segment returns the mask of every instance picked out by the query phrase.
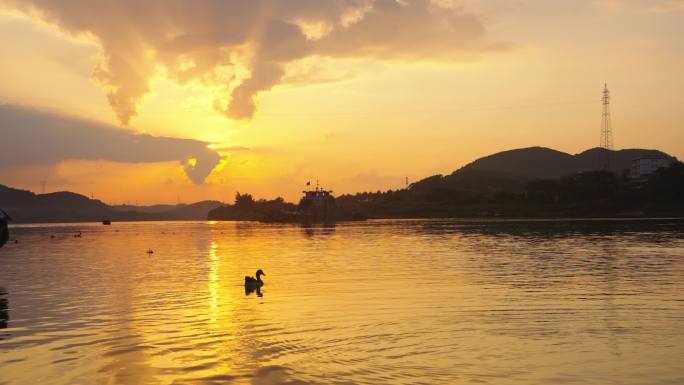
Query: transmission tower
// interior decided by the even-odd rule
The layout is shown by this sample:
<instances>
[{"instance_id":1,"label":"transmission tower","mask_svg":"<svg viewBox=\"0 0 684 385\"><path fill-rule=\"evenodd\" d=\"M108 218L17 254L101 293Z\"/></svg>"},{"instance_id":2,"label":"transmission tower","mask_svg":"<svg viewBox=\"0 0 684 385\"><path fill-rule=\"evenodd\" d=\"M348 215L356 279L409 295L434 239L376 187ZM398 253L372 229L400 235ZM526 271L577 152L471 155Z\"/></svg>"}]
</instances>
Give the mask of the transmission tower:
<instances>
[{"instance_id":1,"label":"transmission tower","mask_svg":"<svg viewBox=\"0 0 684 385\"><path fill-rule=\"evenodd\" d=\"M600 164L601 168L605 170L609 169L611 153L613 148L613 139L611 122L610 111L610 92L607 87L607 84L604 84L604 87L602 99L602 118L601 133L600 146L603 150L601 156Z\"/></svg>"}]
</instances>

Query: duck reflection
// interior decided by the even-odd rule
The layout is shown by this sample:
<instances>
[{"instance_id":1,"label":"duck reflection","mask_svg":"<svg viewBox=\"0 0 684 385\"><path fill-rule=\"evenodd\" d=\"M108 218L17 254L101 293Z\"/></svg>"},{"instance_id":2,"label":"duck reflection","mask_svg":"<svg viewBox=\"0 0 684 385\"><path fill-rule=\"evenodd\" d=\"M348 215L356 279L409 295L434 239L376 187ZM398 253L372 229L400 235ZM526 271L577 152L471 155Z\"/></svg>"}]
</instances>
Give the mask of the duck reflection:
<instances>
[{"instance_id":1,"label":"duck reflection","mask_svg":"<svg viewBox=\"0 0 684 385\"><path fill-rule=\"evenodd\" d=\"M261 297L263 297L263 294L261 290L261 287L247 286L244 287L245 291L245 295L248 296L252 294L252 293L256 293L256 296Z\"/></svg>"}]
</instances>

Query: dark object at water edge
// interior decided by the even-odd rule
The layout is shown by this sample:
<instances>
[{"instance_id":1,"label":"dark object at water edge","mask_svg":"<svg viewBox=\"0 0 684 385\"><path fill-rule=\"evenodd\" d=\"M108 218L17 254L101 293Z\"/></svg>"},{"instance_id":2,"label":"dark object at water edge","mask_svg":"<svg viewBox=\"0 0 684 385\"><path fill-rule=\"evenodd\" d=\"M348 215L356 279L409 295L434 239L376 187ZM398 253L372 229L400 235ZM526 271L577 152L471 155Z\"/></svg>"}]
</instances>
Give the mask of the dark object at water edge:
<instances>
[{"instance_id":1,"label":"dark object at water edge","mask_svg":"<svg viewBox=\"0 0 684 385\"><path fill-rule=\"evenodd\" d=\"M104 225L111 225L112 221L111 223L111 220L103 220L102 223Z\"/></svg>"},{"instance_id":2,"label":"dark object at water edge","mask_svg":"<svg viewBox=\"0 0 684 385\"><path fill-rule=\"evenodd\" d=\"M315 189L303 191L304 196L300 199L299 206L300 221L304 223L334 223L336 219L336 202L331 190L326 190L320 187L317 182Z\"/></svg>"},{"instance_id":3,"label":"dark object at water edge","mask_svg":"<svg viewBox=\"0 0 684 385\"><path fill-rule=\"evenodd\" d=\"M2 210L0 208L0 247L1 247L9 240L9 236L8 221L10 221L11 217Z\"/></svg>"},{"instance_id":4,"label":"dark object at water edge","mask_svg":"<svg viewBox=\"0 0 684 385\"><path fill-rule=\"evenodd\" d=\"M299 223L305 225L320 223L327 225L332 225L339 221L352 221L365 220L366 216L356 211L344 210L339 210L335 198L330 190L326 190L317 185L315 189L305 190L298 205L291 203L285 202L283 198L277 198L273 200L254 200L251 194L236 194L235 203L215 208L208 213L207 219L211 221L218 220L256 221L271 223Z\"/></svg>"}]
</instances>

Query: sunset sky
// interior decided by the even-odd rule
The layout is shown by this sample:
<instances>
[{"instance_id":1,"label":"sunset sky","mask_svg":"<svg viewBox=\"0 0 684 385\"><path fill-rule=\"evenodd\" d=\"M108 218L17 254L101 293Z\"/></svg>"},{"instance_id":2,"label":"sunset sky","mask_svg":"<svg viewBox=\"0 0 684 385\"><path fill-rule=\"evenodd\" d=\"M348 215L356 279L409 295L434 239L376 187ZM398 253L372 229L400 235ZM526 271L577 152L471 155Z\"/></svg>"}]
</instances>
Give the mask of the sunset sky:
<instances>
[{"instance_id":1,"label":"sunset sky","mask_svg":"<svg viewBox=\"0 0 684 385\"><path fill-rule=\"evenodd\" d=\"M318 179L336 193L402 188L406 176L411 182L438 173L449 173L479 157L511 148L543 146L575 154L598 145L601 121L601 92L605 81L610 89L615 148L655 148L684 159L684 0L486 1L413 0L83 1L0 0L0 184L41 192L43 180L47 191L70 190L111 203L169 203L214 199L230 202L235 191L250 192L258 197L297 199L306 181Z\"/></svg>"}]
</instances>

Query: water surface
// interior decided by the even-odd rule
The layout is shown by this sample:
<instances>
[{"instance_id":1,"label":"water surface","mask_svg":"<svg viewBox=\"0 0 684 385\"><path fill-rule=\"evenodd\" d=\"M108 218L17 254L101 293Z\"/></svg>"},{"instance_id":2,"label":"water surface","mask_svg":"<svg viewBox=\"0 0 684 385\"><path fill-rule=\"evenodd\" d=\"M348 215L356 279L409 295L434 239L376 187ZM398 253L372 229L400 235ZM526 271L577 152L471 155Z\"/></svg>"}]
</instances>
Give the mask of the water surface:
<instances>
[{"instance_id":1,"label":"water surface","mask_svg":"<svg viewBox=\"0 0 684 385\"><path fill-rule=\"evenodd\" d=\"M596 221L472 223L441 220L374 221L313 228L252 223L168 222L13 226L11 235L19 241L0 248L0 384L496 384L683 384L684 376L684 225L677 221ZM244 294L243 277L260 268L267 272L262 296Z\"/></svg>"}]
</instances>

